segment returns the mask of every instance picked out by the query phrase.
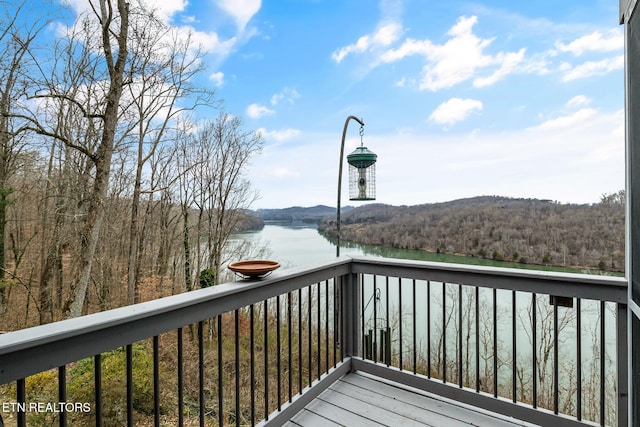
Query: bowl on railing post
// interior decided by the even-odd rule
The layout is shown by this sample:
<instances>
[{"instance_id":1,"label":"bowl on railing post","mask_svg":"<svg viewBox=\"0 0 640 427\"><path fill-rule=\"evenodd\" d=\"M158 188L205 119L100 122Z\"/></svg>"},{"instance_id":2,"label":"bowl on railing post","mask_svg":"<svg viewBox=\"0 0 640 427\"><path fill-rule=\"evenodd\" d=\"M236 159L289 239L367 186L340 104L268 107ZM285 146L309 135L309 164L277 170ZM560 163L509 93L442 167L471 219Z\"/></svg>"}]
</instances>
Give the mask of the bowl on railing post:
<instances>
[{"instance_id":1,"label":"bowl on railing post","mask_svg":"<svg viewBox=\"0 0 640 427\"><path fill-rule=\"evenodd\" d=\"M265 260L248 260L242 261L233 262L228 265L228 269L239 275L245 279L255 279L264 277L272 273L276 269L280 267L279 263L275 261Z\"/></svg>"}]
</instances>

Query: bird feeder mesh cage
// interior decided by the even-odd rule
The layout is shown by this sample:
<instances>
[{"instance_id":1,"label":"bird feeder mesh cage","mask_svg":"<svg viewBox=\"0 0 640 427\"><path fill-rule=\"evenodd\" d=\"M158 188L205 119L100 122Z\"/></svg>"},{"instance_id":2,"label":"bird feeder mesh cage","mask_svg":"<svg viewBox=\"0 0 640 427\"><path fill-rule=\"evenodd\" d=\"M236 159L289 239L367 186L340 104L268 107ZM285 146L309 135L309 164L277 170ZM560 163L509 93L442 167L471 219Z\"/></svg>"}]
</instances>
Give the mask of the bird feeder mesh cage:
<instances>
[{"instance_id":1,"label":"bird feeder mesh cage","mask_svg":"<svg viewBox=\"0 0 640 427\"><path fill-rule=\"evenodd\" d=\"M377 159L377 155L372 152L365 147L361 146L346 157L349 164L349 196L350 200L358 201L375 200L375 163Z\"/></svg>"}]
</instances>

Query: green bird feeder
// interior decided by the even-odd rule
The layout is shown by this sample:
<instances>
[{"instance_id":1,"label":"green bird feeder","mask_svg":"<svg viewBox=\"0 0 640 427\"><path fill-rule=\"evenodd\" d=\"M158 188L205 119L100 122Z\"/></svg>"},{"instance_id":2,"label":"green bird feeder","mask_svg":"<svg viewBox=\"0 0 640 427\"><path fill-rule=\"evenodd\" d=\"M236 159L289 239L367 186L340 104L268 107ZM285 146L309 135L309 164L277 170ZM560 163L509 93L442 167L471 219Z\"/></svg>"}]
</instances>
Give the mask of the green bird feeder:
<instances>
[{"instance_id":1,"label":"green bird feeder","mask_svg":"<svg viewBox=\"0 0 640 427\"><path fill-rule=\"evenodd\" d=\"M359 201L364 201L375 200L375 164L377 159L377 155L362 145L346 157L349 164L349 188L350 200Z\"/></svg>"}]
</instances>

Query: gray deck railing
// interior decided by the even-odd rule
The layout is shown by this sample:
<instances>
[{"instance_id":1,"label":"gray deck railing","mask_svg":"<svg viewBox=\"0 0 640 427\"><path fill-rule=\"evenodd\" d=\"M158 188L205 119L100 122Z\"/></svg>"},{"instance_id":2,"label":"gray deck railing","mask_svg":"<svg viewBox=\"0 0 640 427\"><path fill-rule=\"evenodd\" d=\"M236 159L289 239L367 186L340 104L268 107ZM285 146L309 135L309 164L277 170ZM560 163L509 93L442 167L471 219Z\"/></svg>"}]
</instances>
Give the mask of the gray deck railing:
<instances>
[{"instance_id":1,"label":"gray deck railing","mask_svg":"<svg viewBox=\"0 0 640 427\"><path fill-rule=\"evenodd\" d=\"M3 418L15 418L18 425L83 423L99 425L113 423L133 425L142 417L156 424L183 424L187 418L198 419L201 425L282 424L333 381L351 369L361 370L500 413L545 425L626 425L627 404L626 319L626 281L618 278L368 258L342 258L318 267L277 272L261 281L240 281L16 332L0 335L0 400L11 403L0 408ZM46 380L54 390L41 387Z\"/></svg>"}]
</instances>

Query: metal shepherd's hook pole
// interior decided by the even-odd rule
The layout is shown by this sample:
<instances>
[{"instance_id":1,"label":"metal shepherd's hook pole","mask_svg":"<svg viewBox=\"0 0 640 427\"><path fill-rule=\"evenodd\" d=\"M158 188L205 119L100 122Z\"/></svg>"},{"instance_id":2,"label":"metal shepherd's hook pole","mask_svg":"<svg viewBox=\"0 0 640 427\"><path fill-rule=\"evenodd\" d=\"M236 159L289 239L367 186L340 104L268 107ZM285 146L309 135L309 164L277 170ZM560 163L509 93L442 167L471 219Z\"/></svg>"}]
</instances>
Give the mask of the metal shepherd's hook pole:
<instances>
[{"instance_id":1,"label":"metal shepherd's hook pole","mask_svg":"<svg viewBox=\"0 0 640 427\"><path fill-rule=\"evenodd\" d=\"M364 122L360 119L354 116L349 116L346 120L344 126L342 137L340 153L339 170L338 182L337 203L337 239L336 256L339 257L340 255L340 242L341 210L341 196L342 174L342 169L344 153L344 147L346 134L349 121L352 119L358 122L363 128Z\"/></svg>"}]
</instances>

